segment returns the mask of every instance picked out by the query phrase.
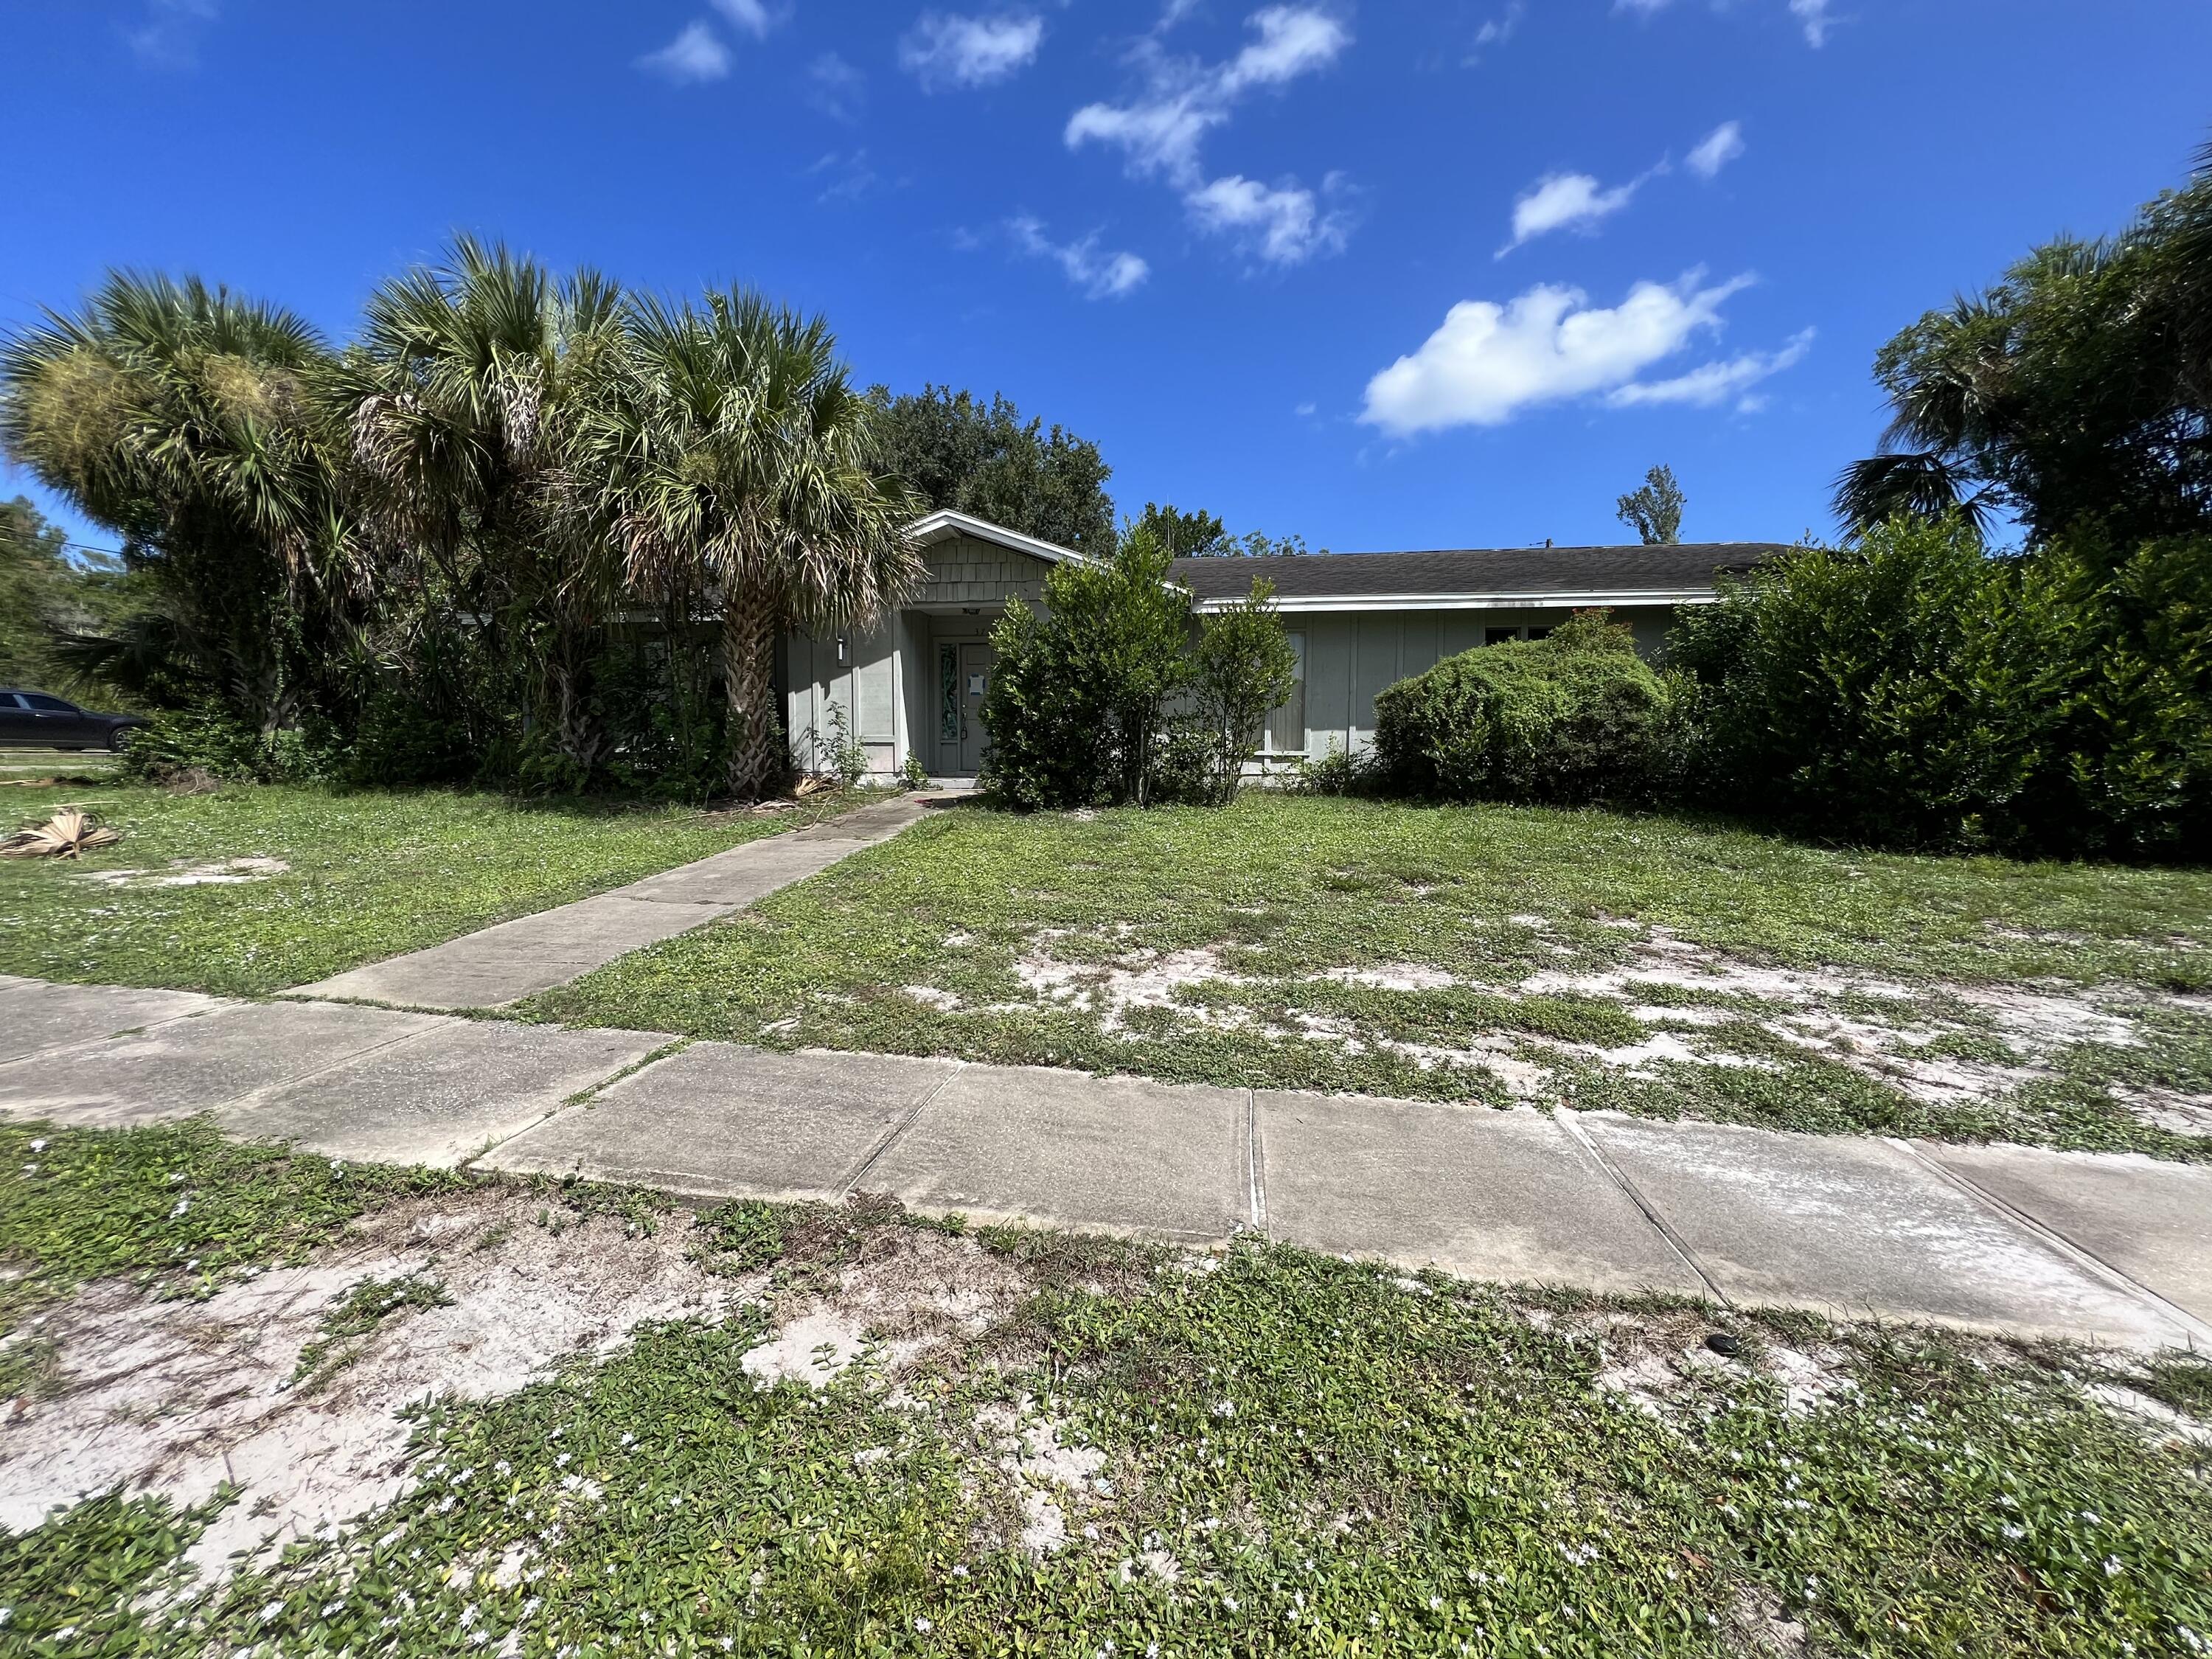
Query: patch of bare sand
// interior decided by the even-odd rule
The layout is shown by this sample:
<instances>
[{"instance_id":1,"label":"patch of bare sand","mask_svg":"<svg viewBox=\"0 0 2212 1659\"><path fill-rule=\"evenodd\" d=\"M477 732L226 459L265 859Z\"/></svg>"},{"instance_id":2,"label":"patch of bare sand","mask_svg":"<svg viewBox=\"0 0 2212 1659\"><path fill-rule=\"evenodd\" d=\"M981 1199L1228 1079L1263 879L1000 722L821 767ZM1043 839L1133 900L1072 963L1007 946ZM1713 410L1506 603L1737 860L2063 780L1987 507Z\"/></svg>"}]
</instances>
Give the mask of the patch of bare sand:
<instances>
[{"instance_id":1,"label":"patch of bare sand","mask_svg":"<svg viewBox=\"0 0 2212 1659\"><path fill-rule=\"evenodd\" d=\"M747 1286L711 1275L687 1258L680 1227L637 1237L612 1218L573 1219L561 1234L533 1224L538 1203L508 1191L410 1202L364 1219L342 1241L301 1267L273 1269L228 1284L204 1301L159 1301L113 1281L86 1287L39 1328L58 1345L64 1380L55 1397L23 1402L0 1431L0 1528L33 1527L51 1507L114 1488L203 1504L227 1481L242 1489L189 1552L203 1576L221 1577L234 1552L270 1552L292 1538L323 1534L403 1494L414 1480L403 1408L433 1397L495 1398L517 1391L570 1358L610 1352L641 1322L721 1316ZM395 1316L363 1340L360 1355L312 1394L288 1385L331 1305L362 1280L421 1273L441 1281L452 1304Z\"/></svg>"},{"instance_id":2,"label":"patch of bare sand","mask_svg":"<svg viewBox=\"0 0 2212 1659\"><path fill-rule=\"evenodd\" d=\"M741 1364L763 1387L785 1379L821 1388L865 1355L886 1382L922 1358L937 1358L982 1334L1025 1297L1028 1285L1018 1268L972 1240L920 1227L884 1227L860 1233L854 1261L836 1269L825 1285L813 1274L778 1298L768 1340L744 1355Z\"/></svg>"}]
</instances>

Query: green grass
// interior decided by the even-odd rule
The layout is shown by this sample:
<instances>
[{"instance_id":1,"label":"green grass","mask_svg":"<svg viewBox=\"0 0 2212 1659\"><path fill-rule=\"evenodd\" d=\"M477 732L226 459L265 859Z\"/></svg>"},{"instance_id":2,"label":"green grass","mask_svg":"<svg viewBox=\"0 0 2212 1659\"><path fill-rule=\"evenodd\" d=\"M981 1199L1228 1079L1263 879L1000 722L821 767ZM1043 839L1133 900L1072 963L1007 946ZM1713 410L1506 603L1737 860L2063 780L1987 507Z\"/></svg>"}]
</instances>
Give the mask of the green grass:
<instances>
[{"instance_id":1,"label":"green grass","mask_svg":"<svg viewBox=\"0 0 2212 1659\"><path fill-rule=\"evenodd\" d=\"M0 1542L8 1650L29 1656L365 1655L1148 1655L1725 1656L1753 1652L1770 1620L1802 1623L1807 1652L1927 1656L2193 1656L2212 1627L2212 1464L2203 1447L2146 1435L2088 1402L2091 1357L1919 1332L1496 1289L1247 1243L1215 1260L1060 1234L985 1233L1024 1292L987 1330L939 1348L887 1391L866 1361L823 1390L757 1387L738 1363L768 1327L766 1309L644 1328L627 1346L503 1400L432 1403L416 1419L417 1485L386 1510L197 1598L175 1567L205 1516L103 1496ZM702 1218L700 1249L775 1268L785 1290L834 1284L839 1265L892 1248L908 1221L889 1210L740 1206ZM1061 1498L1068 1545L1040 1559L1002 1542L1019 1515L981 1413L1022 1409L1103 1458L1107 1486ZM56 1132L49 1183L98 1206L158 1203L175 1168L212 1176L215 1146L191 1129ZM1750 1367L1690 1370L1655 1414L1596 1384L1634 1340L1676 1352L1718 1324L1755 1358L1781 1347L1818 1354L1840 1383L1808 1409ZM277 1215L295 1188L312 1212L328 1198L313 1159L224 1170L249 1216ZM45 1261L49 1233L0 1212L0 1255ZM168 1239L104 1252L118 1271L165 1269ZM404 1191L400 1176L353 1172L377 1194ZM511 1551L519 1572L502 1588L491 1568Z\"/></svg>"},{"instance_id":2,"label":"green grass","mask_svg":"<svg viewBox=\"0 0 2212 1659\"><path fill-rule=\"evenodd\" d=\"M157 788L88 786L64 790L0 790L0 808L27 822L70 800L126 831L125 842L74 863L48 860L0 862L0 972L49 979L197 989L234 996L270 993L576 899L811 820L826 809L811 806L775 816L718 815L682 807L523 801L490 794L436 791L342 793L307 787L226 787L211 794L179 794ZM252 857L283 860L284 874L234 885L111 886L93 878L102 870L153 870Z\"/></svg>"},{"instance_id":3,"label":"green grass","mask_svg":"<svg viewBox=\"0 0 2212 1659\"><path fill-rule=\"evenodd\" d=\"M1662 1060L1633 1072L1568 1064L1550 1099L1798 1128L2014 1139L2187 1158L2212 1156L2212 1139L2155 1126L2121 1104L2117 1086L2212 1094L2212 872L1894 855L1839 850L1668 817L1505 808L1441 809L1249 793L1232 809L1018 817L976 807L944 814L729 921L630 956L525 1006L534 1016L785 1046L817 1046L1143 1073L1174 1080L1502 1101L1501 1080L1462 1056L1469 1044L1529 1039L1621 1048L1650 1034L1619 1000L1515 990L1531 974L1604 970L1659 930L1745 963L1897 982L1904 1000L1838 994L1836 1011L1948 1021L1930 1054L2003 1058L1990 1017L1948 994L1949 986L2094 988L2130 1000L2154 1041L2071 1045L2040 1082L1989 1098L1929 1103L1759 1028L1778 1004L1661 986L1635 1000L1742 1015L1735 1025L1691 1036L1760 1061L1765 1070ZM1209 950L1220 970L1110 1022L1023 982L1017 963L1048 955L1080 990L1085 966L1153 964ZM1415 964L1458 982L1401 990L1320 977L1387 964Z\"/></svg>"}]
</instances>

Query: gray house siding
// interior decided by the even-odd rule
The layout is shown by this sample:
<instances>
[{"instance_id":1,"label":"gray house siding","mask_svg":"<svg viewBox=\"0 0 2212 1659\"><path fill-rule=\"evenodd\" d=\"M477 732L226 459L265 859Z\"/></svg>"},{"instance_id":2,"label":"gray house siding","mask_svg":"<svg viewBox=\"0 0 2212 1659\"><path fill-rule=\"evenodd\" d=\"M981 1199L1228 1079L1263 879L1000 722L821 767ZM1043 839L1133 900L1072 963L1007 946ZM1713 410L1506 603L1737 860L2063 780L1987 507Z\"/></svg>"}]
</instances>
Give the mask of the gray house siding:
<instances>
[{"instance_id":1,"label":"gray house siding","mask_svg":"<svg viewBox=\"0 0 2212 1659\"><path fill-rule=\"evenodd\" d=\"M967 535L956 535L925 547L926 580L910 603L872 630L817 636L794 631L784 641L784 718L793 764L807 772L827 768L833 736L833 704L866 750L871 773L882 778L896 773L913 753L933 773L957 771L959 743L944 740L939 648L985 641L1010 598L1042 608L1047 562Z\"/></svg>"},{"instance_id":2,"label":"gray house siding","mask_svg":"<svg viewBox=\"0 0 2212 1659\"><path fill-rule=\"evenodd\" d=\"M1555 627L1578 609L1600 605L1632 629L1644 655L1659 655L1678 605L1710 602L1717 574L1751 567L1786 550L1768 544L1730 544L1693 547L1528 549L1328 556L1251 561L1203 558L1178 561L1172 578L1204 610L1234 602L1259 573L1276 581L1283 620L1299 649L1299 690L1268 721L1261 769L1279 770L1334 747L1358 753L1374 743L1376 700L1388 687L1468 649ZM908 605L872 629L815 637L795 632L783 642L784 715L794 765L811 771L826 769L838 720L863 746L872 774L889 778L912 757L937 775L962 775L975 765L979 743L965 674L988 671L988 657L962 647L984 643L1012 599L1042 609L1046 578L1054 562L1082 556L953 513L938 512L913 527L926 561L925 582ZM947 664L953 667L953 695L945 694Z\"/></svg>"}]
</instances>

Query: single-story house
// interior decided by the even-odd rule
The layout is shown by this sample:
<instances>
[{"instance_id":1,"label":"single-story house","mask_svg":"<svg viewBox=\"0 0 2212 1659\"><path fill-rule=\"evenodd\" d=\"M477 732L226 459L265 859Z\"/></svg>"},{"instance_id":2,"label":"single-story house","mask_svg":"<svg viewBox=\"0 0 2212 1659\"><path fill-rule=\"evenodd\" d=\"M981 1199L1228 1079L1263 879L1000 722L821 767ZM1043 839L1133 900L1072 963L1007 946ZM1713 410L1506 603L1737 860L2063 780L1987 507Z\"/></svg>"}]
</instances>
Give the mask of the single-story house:
<instances>
[{"instance_id":1,"label":"single-story house","mask_svg":"<svg viewBox=\"0 0 2212 1659\"><path fill-rule=\"evenodd\" d=\"M1556 547L1179 559L1170 571L1201 614L1243 599L1255 578L1268 579L1300 661L1298 691L1269 721L1263 758L1282 763L1372 743L1375 697L1387 686L1469 648L1544 634L1576 611L1604 607L1634 630L1639 650L1656 653L1679 607L1713 602L1718 576L1747 570L1787 549L1773 543ZM1085 556L964 514L940 509L911 527L928 565L926 584L912 602L866 634L788 637L781 665L787 727L796 764L815 768L839 718L866 750L872 773L891 775L913 754L933 776L974 776L986 739L979 712L994 659L988 635L1011 597L1038 605L1051 567Z\"/></svg>"}]
</instances>

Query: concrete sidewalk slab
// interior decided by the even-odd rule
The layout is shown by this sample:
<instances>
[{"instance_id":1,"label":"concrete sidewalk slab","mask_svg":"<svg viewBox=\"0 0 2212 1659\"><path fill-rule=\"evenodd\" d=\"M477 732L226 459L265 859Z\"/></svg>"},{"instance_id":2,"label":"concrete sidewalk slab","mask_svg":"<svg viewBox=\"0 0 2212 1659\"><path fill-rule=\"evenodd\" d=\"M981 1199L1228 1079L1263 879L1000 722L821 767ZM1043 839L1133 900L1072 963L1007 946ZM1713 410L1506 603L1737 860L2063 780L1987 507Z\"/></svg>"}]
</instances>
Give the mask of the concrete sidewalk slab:
<instances>
[{"instance_id":1,"label":"concrete sidewalk slab","mask_svg":"<svg viewBox=\"0 0 2212 1659\"><path fill-rule=\"evenodd\" d=\"M684 932L727 913L729 907L643 903L619 895L604 895L497 926L428 950L371 964L284 994L290 997L358 1000L442 1010L495 1007L558 986L617 957Z\"/></svg>"},{"instance_id":2,"label":"concrete sidewalk slab","mask_svg":"<svg viewBox=\"0 0 2212 1659\"><path fill-rule=\"evenodd\" d=\"M1875 1139L1796 1134L1687 1121L1670 1122L1587 1113L1577 1121L1681 1238L1705 1272L1729 1298L1747 1304L1812 1307L1846 1316L1921 1317L2021 1335L2103 1336L2139 1345L2178 1341L2185 1333L2147 1303L2114 1289L1954 1187L1905 1149Z\"/></svg>"},{"instance_id":3,"label":"concrete sidewalk slab","mask_svg":"<svg viewBox=\"0 0 2212 1659\"><path fill-rule=\"evenodd\" d=\"M842 1200L852 1176L957 1066L956 1062L848 1054L786 1054L701 1042L616 1084L588 1104L561 1114L504 1143L481 1161L484 1167L647 1185L696 1197Z\"/></svg>"},{"instance_id":4,"label":"concrete sidewalk slab","mask_svg":"<svg viewBox=\"0 0 2212 1659\"><path fill-rule=\"evenodd\" d=\"M2212 1168L2163 1162L2143 1156L2056 1152L2001 1145L1973 1146L1916 1142L1917 1152L2197 1319L2212 1324Z\"/></svg>"},{"instance_id":5,"label":"concrete sidewalk slab","mask_svg":"<svg viewBox=\"0 0 2212 1659\"><path fill-rule=\"evenodd\" d=\"M189 1014L138 1032L46 1051L0 1066L0 1110L77 1125L114 1127L211 1112L252 1093L301 1079L428 1030L438 1024L434 1016L326 1005L218 1003L207 1012Z\"/></svg>"},{"instance_id":6,"label":"concrete sidewalk slab","mask_svg":"<svg viewBox=\"0 0 2212 1659\"><path fill-rule=\"evenodd\" d=\"M211 1010L219 1006L215 1000L196 993L100 986L86 986L12 979L0 984L0 1063L60 1046L106 1036Z\"/></svg>"},{"instance_id":7,"label":"concrete sidewalk slab","mask_svg":"<svg viewBox=\"0 0 2212 1659\"><path fill-rule=\"evenodd\" d=\"M861 809L805 830L766 836L586 899L490 927L459 939L292 988L286 996L374 1002L438 1010L499 1008L567 982L619 957L705 924L827 868L864 845L886 839L921 818L930 809L918 799L902 799Z\"/></svg>"},{"instance_id":8,"label":"concrete sidewalk slab","mask_svg":"<svg viewBox=\"0 0 2212 1659\"><path fill-rule=\"evenodd\" d=\"M1267 1228L1273 1237L1341 1255L1386 1260L1413 1269L1432 1265L1457 1276L1510 1283L1561 1284L1608 1291L1708 1295L1707 1286L1616 1182L1556 1120L1528 1108L1505 1110L1366 1098L1263 1092L1256 1097Z\"/></svg>"},{"instance_id":9,"label":"concrete sidewalk slab","mask_svg":"<svg viewBox=\"0 0 2212 1659\"><path fill-rule=\"evenodd\" d=\"M969 1066L953 1077L856 1183L862 1190L888 1192L917 1210L936 1213L960 1212L981 1221L1024 1221L1195 1242L1218 1241L1249 1222L1245 1092L1036 1068Z\"/></svg>"},{"instance_id":10,"label":"concrete sidewalk slab","mask_svg":"<svg viewBox=\"0 0 2212 1659\"><path fill-rule=\"evenodd\" d=\"M282 1085L222 1109L217 1120L228 1132L244 1137L286 1140L311 1150L361 1160L453 1169L544 1120L574 1095L598 1085L669 1042L664 1036L615 1030L571 1030L551 1027L441 1020L422 1034L297 1082Z\"/></svg>"}]
</instances>

